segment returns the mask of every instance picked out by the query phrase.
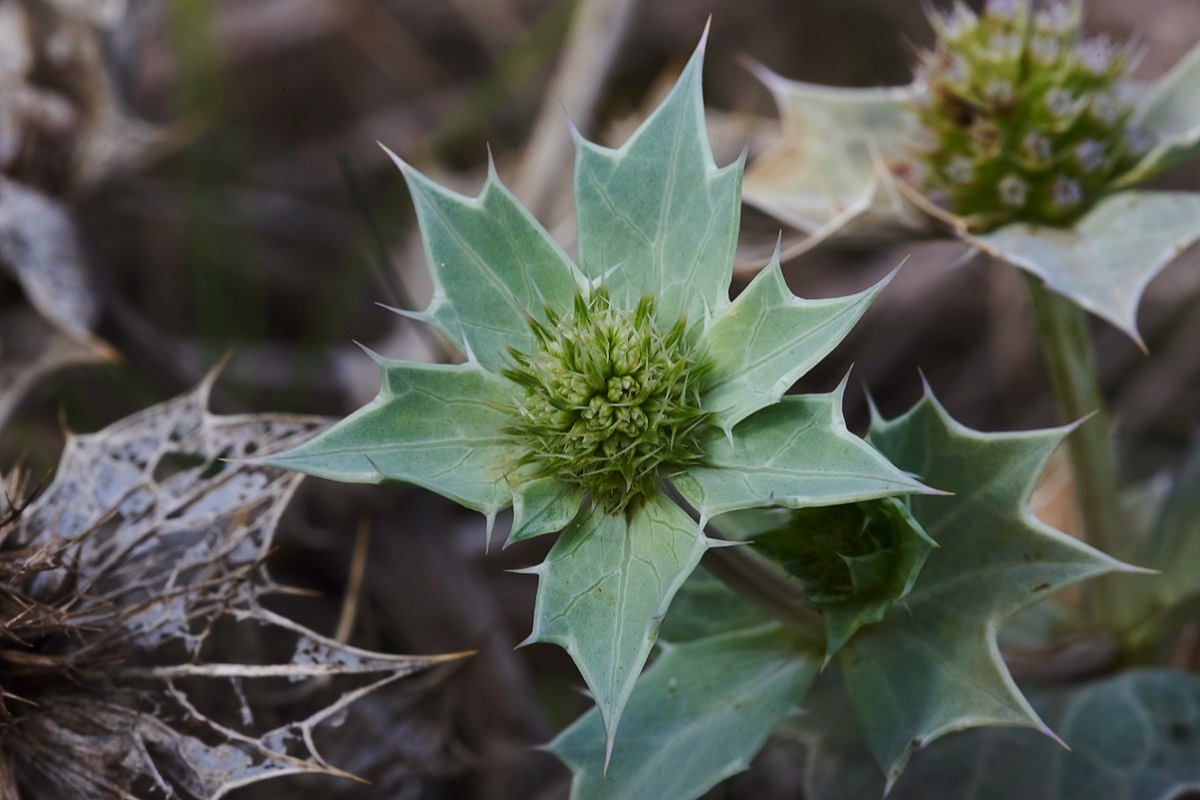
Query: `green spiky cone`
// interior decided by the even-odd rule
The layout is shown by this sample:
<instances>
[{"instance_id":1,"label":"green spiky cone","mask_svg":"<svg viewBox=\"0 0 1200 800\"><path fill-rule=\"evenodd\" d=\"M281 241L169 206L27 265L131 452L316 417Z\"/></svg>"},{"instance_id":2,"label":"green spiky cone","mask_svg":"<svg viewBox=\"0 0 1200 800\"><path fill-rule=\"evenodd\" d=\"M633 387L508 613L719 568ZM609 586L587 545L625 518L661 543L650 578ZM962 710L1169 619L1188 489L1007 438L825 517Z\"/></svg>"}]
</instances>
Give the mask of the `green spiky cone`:
<instances>
[{"instance_id":1,"label":"green spiky cone","mask_svg":"<svg viewBox=\"0 0 1200 800\"><path fill-rule=\"evenodd\" d=\"M992 0L980 16L959 2L951 12L930 14L936 37L934 48L918 52L911 112L914 123L909 143L916 177L927 197L964 220L976 232L1015 222L1067 225L1082 216L1120 176L1132 169L1151 144L1149 135L1131 123L1133 108L1125 81L1134 57L1128 47L1115 47L1106 37L1084 38L1081 32L1081 3L1036 6L1031 0Z\"/></svg>"}]
</instances>

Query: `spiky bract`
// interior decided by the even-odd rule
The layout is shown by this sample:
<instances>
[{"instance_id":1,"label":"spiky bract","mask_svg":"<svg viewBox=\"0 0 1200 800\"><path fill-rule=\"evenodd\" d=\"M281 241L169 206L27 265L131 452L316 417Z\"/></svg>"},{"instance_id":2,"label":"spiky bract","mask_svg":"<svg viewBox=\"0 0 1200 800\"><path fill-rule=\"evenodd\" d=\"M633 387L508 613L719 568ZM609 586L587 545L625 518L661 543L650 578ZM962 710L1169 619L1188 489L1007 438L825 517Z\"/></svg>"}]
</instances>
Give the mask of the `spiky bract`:
<instances>
[{"instance_id":1,"label":"spiky bract","mask_svg":"<svg viewBox=\"0 0 1200 800\"><path fill-rule=\"evenodd\" d=\"M1125 80L1133 59L1129 47L1116 47L1105 37L1085 39L1081 33L1081 3L1036 6L1032 0L992 0L980 16L959 2L951 12L931 14L937 40L933 49L919 52L911 108L915 123L910 146L916 161L915 172L928 198L966 220L971 230L987 230L1012 221L1066 225L1085 213L1115 179L1130 169L1150 145L1148 134L1131 124L1132 109Z\"/></svg>"},{"instance_id":2,"label":"spiky bract","mask_svg":"<svg viewBox=\"0 0 1200 800\"><path fill-rule=\"evenodd\" d=\"M510 351L516 365L503 373L527 392L516 410L516 420L508 432L526 448L519 462L530 467L534 477L553 477L585 489L606 512L618 514L653 496L658 479L700 462L701 447L698 435L710 416L701 409L700 386L710 367L688 342L686 321L681 318L663 334L656 325L653 297L643 297L632 311L616 306L603 288L586 294L577 294L571 316L561 317L551 308L545 308L546 324L529 319L537 345L532 353Z\"/></svg>"}]
</instances>

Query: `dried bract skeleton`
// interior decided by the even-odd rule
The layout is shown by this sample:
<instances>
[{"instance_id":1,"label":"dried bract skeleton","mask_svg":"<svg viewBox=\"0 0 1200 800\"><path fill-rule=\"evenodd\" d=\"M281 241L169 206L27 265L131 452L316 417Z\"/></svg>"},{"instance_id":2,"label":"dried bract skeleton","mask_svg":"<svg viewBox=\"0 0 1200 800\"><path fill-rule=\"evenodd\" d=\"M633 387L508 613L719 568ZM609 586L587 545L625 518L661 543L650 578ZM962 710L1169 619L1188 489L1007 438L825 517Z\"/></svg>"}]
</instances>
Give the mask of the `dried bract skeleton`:
<instances>
[{"instance_id":1,"label":"dried bract skeleton","mask_svg":"<svg viewBox=\"0 0 1200 800\"><path fill-rule=\"evenodd\" d=\"M272 777L302 772L346 775L320 757L313 731L366 692L456 656L413 657L378 654L350 647L314 633L262 605L263 596L279 590L262 568L279 518L299 483L299 476L232 460L300 442L322 427L319 419L281 416L211 416L206 410L207 382L192 393L134 415L95 434L70 437L56 478L27 506L18 499L29 491L28 480L10 479L0 518L0 798L217 798L238 787ZM288 687L289 708L307 708L292 722L258 687L273 680ZM326 679L344 675L354 686L339 694Z\"/></svg>"}]
</instances>

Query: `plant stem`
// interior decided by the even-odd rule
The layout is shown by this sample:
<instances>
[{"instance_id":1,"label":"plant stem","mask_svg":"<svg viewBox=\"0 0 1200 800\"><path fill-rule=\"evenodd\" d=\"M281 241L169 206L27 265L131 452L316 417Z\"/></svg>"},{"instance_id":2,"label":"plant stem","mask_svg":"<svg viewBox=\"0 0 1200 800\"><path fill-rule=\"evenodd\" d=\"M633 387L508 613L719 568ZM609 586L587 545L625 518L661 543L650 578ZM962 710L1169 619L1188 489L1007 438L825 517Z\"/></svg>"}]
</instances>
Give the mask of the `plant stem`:
<instances>
[{"instance_id":1,"label":"plant stem","mask_svg":"<svg viewBox=\"0 0 1200 800\"><path fill-rule=\"evenodd\" d=\"M1109 438L1109 421L1106 413L1084 311L1067 299L1046 289L1037 277L1025 275L1060 420L1067 425L1088 417L1067 439L1078 504L1086 540L1113 557L1125 559L1129 545L1122 524L1122 514L1118 500L1115 459ZM1121 592L1113 590L1110 579L1090 582L1085 588L1086 607L1100 619L1116 621Z\"/></svg>"},{"instance_id":2,"label":"plant stem","mask_svg":"<svg viewBox=\"0 0 1200 800\"><path fill-rule=\"evenodd\" d=\"M703 565L715 577L737 594L793 629L806 634L823 636L823 623L820 615L801 604L802 590L789 578L744 545L735 545L710 548L705 555ZM721 538L709 530L709 538Z\"/></svg>"},{"instance_id":3,"label":"plant stem","mask_svg":"<svg viewBox=\"0 0 1200 800\"><path fill-rule=\"evenodd\" d=\"M711 547L704 555L703 566L730 590L794 630L823 641L824 627L821 616L802 604L803 589L797 582L770 562L756 554L745 543ZM700 516L672 486L669 491L676 503L699 522ZM730 541L710 524L705 524L704 531L710 539L722 542Z\"/></svg>"}]
</instances>

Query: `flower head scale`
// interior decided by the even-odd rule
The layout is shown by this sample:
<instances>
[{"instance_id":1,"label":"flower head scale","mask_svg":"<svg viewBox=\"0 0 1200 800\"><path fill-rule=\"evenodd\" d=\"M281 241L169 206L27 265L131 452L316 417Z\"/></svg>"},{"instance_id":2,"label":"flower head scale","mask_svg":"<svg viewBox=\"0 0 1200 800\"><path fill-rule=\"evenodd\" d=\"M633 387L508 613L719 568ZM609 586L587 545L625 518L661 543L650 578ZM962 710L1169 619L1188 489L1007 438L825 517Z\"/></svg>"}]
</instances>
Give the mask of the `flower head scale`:
<instances>
[{"instance_id":1,"label":"flower head scale","mask_svg":"<svg viewBox=\"0 0 1200 800\"><path fill-rule=\"evenodd\" d=\"M477 198L450 193L397 159L412 194L436 291L428 310L419 314L467 354L467 364L447 366L378 359L384 383L376 400L305 445L267 459L273 464L345 481L403 481L430 489L492 517L513 505L510 542L566 528L544 563L531 569L540 579L531 641L554 642L570 652L596 700L612 747L617 723L671 599L710 543L699 526L660 487L667 480L703 518L734 509L771 505L802 507L923 491L923 487L846 430L840 411L840 393L782 398L791 384L837 344L887 281L855 296L807 302L791 294L775 259L733 302L728 295L739 218L741 161L717 168L706 140L700 82L703 42L664 102L620 149L601 148L576 135L575 192L579 253L573 262L500 182L493 169Z\"/></svg>"}]
</instances>

